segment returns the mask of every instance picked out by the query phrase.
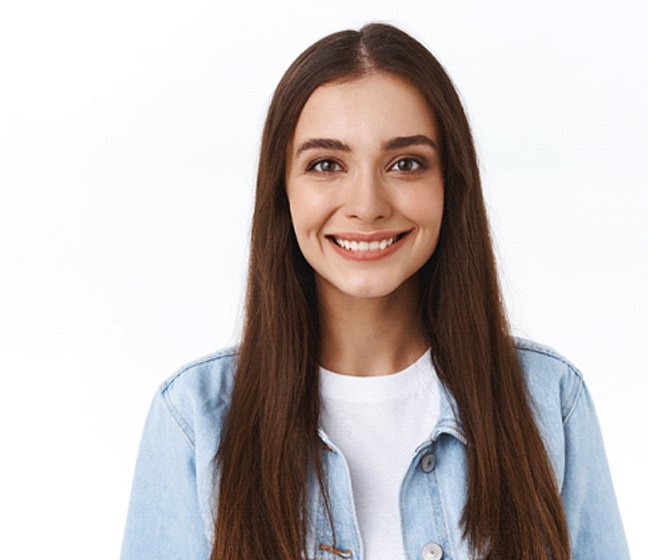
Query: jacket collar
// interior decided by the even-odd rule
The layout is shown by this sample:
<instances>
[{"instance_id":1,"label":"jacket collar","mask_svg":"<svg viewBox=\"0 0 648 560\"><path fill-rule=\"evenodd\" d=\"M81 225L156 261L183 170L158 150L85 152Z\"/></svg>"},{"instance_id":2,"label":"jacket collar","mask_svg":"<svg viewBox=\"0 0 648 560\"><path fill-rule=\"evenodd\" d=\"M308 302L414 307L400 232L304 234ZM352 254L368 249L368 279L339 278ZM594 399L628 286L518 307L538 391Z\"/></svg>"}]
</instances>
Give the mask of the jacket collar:
<instances>
[{"instance_id":1,"label":"jacket collar","mask_svg":"<svg viewBox=\"0 0 648 560\"><path fill-rule=\"evenodd\" d=\"M439 380L438 384L440 401L439 410L439 417L436 425L432 433L431 439L434 443L441 434L445 433L454 437L466 446L467 442L462 424L459 417L457 404L453 396L447 388Z\"/></svg>"}]
</instances>

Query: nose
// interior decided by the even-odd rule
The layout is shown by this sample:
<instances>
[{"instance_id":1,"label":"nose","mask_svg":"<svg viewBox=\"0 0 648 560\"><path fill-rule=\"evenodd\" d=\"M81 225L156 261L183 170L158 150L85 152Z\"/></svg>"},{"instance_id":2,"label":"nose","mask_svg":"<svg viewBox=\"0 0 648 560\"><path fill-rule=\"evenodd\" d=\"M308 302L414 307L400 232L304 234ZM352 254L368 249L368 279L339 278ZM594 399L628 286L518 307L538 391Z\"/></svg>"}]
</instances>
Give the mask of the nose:
<instances>
[{"instance_id":1,"label":"nose","mask_svg":"<svg viewBox=\"0 0 648 560\"><path fill-rule=\"evenodd\" d=\"M346 209L346 216L369 224L382 219L387 219L392 214L392 208L387 188L379 174L370 170L365 170L358 173L347 186Z\"/></svg>"}]
</instances>

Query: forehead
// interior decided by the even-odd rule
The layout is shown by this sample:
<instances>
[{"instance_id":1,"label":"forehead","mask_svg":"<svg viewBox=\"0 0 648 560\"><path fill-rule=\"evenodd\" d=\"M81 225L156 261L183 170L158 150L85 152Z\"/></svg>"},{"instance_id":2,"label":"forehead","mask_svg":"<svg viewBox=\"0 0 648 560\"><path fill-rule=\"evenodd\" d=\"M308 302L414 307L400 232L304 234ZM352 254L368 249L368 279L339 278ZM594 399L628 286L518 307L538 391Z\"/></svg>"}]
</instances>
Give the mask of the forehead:
<instances>
[{"instance_id":1,"label":"forehead","mask_svg":"<svg viewBox=\"0 0 648 560\"><path fill-rule=\"evenodd\" d=\"M350 143L380 143L392 137L417 134L426 134L436 139L436 127L435 118L422 95L413 84L397 76L384 72L378 72L348 81L325 84L317 88L308 99L300 115L294 133L292 145L309 138L338 138Z\"/></svg>"}]
</instances>

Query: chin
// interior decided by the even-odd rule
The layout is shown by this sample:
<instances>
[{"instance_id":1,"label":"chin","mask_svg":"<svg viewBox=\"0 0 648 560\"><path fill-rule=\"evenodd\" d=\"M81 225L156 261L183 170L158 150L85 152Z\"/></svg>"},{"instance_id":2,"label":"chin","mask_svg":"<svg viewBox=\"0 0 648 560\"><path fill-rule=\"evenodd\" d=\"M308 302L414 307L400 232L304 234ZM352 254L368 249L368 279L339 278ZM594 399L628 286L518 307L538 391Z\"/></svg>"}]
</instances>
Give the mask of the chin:
<instances>
[{"instance_id":1,"label":"chin","mask_svg":"<svg viewBox=\"0 0 648 560\"><path fill-rule=\"evenodd\" d=\"M388 296L392 292L386 291L366 290L366 291L344 292L347 297L358 299L366 299L364 300L380 298Z\"/></svg>"},{"instance_id":2,"label":"chin","mask_svg":"<svg viewBox=\"0 0 648 560\"><path fill-rule=\"evenodd\" d=\"M392 285L369 283L364 284L342 286L341 285L335 286L336 290L348 297L352 298L363 299L382 298L394 293L398 290L399 286L397 285Z\"/></svg>"},{"instance_id":3,"label":"chin","mask_svg":"<svg viewBox=\"0 0 648 560\"><path fill-rule=\"evenodd\" d=\"M382 298L398 294L413 287L410 278L393 277L389 278L386 277L378 278L379 274L374 274L363 277L339 278L335 279L318 276L318 289L323 297L342 298L342 299L349 298L364 300Z\"/></svg>"}]
</instances>

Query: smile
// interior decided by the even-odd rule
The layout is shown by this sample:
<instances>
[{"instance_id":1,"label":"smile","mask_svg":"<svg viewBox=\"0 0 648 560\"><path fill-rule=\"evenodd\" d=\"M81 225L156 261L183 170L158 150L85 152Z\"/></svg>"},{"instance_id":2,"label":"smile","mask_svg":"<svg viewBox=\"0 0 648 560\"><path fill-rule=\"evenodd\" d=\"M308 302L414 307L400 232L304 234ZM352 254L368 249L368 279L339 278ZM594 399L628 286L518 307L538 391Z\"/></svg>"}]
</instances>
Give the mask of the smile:
<instances>
[{"instance_id":1,"label":"smile","mask_svg":"<svg viewBox=\"0 0 648 560\"><path fill-rule=\"evenodd\" d=\"M392 245L396 240L397 242L399 236L395 236L377 241L359 241L344 239L336 237L332 237L337 245L343 248L354 252L359 251L366 251L383 250Z\"/></svg>"},{"instance_id":2,"label":"smile","mask_svg":"<svg viewBox=\"0 0 648 560\"><path fill-rule=\"evenodd\" d=\"M354 233L326 236L335 250L341 255L354 260L375 260L389 255L398 249L401 245L400 241L404 239L411 231L397 233L395 232L389 232L369 234L358 234Z\"/></svg>"}]
</instances>

